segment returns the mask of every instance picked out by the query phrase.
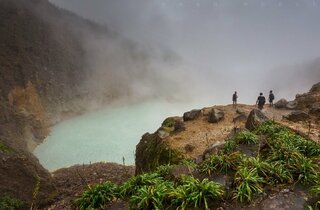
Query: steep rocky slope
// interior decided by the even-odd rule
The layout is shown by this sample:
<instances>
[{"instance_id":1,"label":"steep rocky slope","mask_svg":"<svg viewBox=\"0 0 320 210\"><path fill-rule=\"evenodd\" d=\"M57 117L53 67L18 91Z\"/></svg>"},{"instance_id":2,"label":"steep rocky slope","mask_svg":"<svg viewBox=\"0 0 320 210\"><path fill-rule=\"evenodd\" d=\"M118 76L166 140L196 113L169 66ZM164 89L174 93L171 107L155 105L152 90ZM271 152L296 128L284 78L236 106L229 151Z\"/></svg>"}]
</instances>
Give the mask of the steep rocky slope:
<instances>
[{"instance_id":1,"label":"steep rocky slope","mask_svg":"<svg viewBox=\"0 0 320 210\"><path fill-rule=\"evenodd\" d=\"M0 178L1 182L0 189L0 197L7 195L21 199L26 203L25 207L29 208L33 200L35 206L41 205L50 201L57 194L50 174L39 164L37 159L29 152L49 134L49 126L59 121L64 116L83 112L90 97L84 83L89 76L90 69L87 62L85 48L83 44L84 38L91 32L93 36L113 37L114 35L105 28L51 5L47 0L0 0L0 7L0 144L0 151Z\"/></svg>"}]
</instances>

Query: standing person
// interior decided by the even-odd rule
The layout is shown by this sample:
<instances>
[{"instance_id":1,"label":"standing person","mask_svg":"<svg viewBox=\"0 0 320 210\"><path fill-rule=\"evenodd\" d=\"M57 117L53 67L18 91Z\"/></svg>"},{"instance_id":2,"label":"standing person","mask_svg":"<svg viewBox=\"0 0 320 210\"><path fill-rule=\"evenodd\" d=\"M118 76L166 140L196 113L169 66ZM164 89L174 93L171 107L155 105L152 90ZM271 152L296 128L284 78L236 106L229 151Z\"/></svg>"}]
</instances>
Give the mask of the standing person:
<instances>
[{"instance_id":1,"label":"standing person","mask_svg":"<svg viewBox=\"0 0 320 210\"><path fill-rule=\"evenodd\" d=\"M237 97L238 99L237 92L235 91L232 97L233 105L235 108L237 104Z\"/></svg>"},{"instance_id":2,"label":"standing person","mask_svg":"<svg viewBox=\"0 0 320 210\"><path fill-rule=\"evenodd\" d=\"M266 101L265 96L264 98L263 93L260 93L259 97L257 99L256 104L257 104L259 109L262 110L264 105Z\"/></svg>"},{"instance_id":3,"label":"standing person","mask_svg":"<svg viewBox=\"0 0 320 210\"><path fill-rule=\"evenodd\" d=\"M270 90L269 97L269 102L271 107L273 107L273 102L275 98L275 97L272 90Z\"/></svg>"}]
</instances>

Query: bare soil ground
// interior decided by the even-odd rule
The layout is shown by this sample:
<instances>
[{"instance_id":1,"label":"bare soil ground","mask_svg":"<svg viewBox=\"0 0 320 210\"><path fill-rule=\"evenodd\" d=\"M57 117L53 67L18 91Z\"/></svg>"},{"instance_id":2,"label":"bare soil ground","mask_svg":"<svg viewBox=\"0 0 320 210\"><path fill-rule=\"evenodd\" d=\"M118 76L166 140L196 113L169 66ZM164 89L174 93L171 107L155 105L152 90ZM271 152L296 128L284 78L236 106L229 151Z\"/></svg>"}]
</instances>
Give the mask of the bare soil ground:
<instances>
[{"instance_id":1,"label":"bare soil ground","mask_svg":"<svg viewBox=\"0 0 320 210\"><path fill-rule=\"evenodd\" d=\"M73 204L74 199L82 193L88 187L86 186L97 184L108 180L118 184L122 183L134 175L135 170L134 166L126 166L113 163L101 163L97 163L86 165L77 165L67 168L63 168L56 171L52 173L53 179L59 192L59 196L54 203L50 206L42 209L51 210L64 210L75 209L75 206ZM109 209L116 208L121 210L124 204L120 202L112 204L116 207L110 207Z\"/></svg>"},{"instance_id":2,"label":"bare soil ground","mask_svg":"<svg viewBox=\"0 0 320 210\"><path fill-rule=\"evenodd\" d=\"M238 116L237 109L244 112L247 117L252 109L256 108L256 106L239 104L236 108L231 105L207 107L202 109L202 115L197 119L185 122L185 131L172 134L166 139L172 148L176 148L188 158L196 158L201 155L202 155L208 146L216 144L217 145L223 143L228 137L234 128L245 128L245 120L241 121L233 121ZM320 128L319 124L315 121L311 121L309 132L309 123L305 122L292 122L282 118L293 110L281 109L276 109L267 105L263 108L263 112L267 117L287 126L295 130L300 134L313 140L319 142ZM217 123L209 123L207 115L212 108L216 108L222 110L224 113L224 119Z\"/></svg>"}]
</instances>

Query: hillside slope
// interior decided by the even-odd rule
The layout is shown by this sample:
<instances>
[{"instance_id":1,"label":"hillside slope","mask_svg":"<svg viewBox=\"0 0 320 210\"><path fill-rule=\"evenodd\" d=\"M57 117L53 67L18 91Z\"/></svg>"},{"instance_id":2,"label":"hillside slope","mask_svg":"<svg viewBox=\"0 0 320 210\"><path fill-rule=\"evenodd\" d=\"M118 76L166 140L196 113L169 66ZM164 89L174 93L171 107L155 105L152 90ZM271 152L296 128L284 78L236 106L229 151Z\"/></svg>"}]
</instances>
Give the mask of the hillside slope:
<instances>
[{"instance_id":1,"label":"hillside slope","mask_svg":"<svg viewBox=\"0 0 320 210\"><path fill-rule=\"evenodd\" d=\"M106 39L114 37L113 33L109 32L107 28L98 25L52 5L46 0L0 0L0 7L0 144L0 180L4 180L0 186L0 197L7 195L18 198L26 203L25 207L29 209L32 199L37 206L49 202L57 194L50 174L41 166L36 158L31 153L36 144L41 143L48 134L50 125L59 121L64 116L84 112L88 101L94 97L88 95L88 90L84 83L89 76L90 69L86 58L88 52L83 43L84 38L90 33L94 36L102 36ZM33 199L33 194L36 190L36 197Z\"/></svg>"}]
</instances>

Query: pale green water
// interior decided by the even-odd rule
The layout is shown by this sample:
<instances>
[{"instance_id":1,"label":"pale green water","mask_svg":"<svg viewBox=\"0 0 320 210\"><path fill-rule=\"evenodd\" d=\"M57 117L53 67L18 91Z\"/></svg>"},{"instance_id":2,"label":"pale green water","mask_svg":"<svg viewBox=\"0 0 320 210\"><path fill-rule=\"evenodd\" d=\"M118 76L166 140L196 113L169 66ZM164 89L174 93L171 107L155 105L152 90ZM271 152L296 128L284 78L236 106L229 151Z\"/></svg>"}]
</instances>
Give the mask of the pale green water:
<instances>
[{"instance_id":1,"label":"pale green water","mask_svg":"<svg viewBox=\"0 0 320 210\"><path fill-rule=\"evenodd\" d=\"M38 158L43 166L51 171L76 164L104 161L121 163L124 156L126 165L134 165L134 159L135 147L144 133L157 131L165 117L177 115L181 116L183 112L196 106L183 104L154 101L152 102L145 102L122 106L112 106L96 112L90 113L64 121L51 129L51 134L44 142L35 149L34 153Z\"/></svg>"}]
</instances>

